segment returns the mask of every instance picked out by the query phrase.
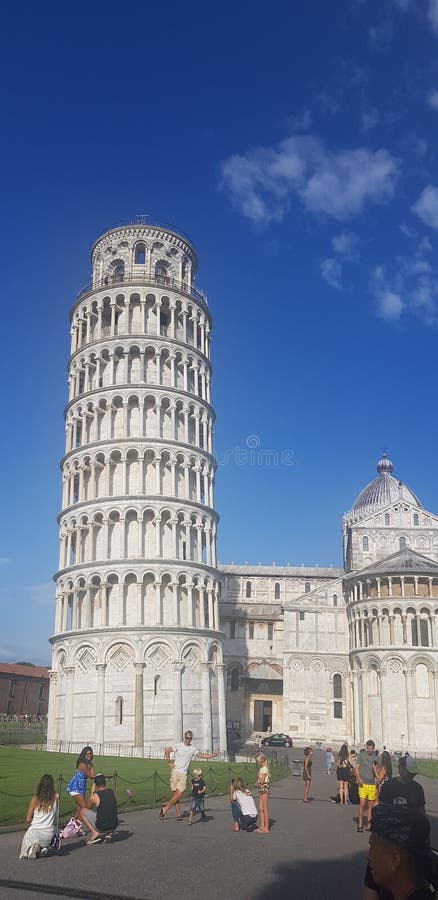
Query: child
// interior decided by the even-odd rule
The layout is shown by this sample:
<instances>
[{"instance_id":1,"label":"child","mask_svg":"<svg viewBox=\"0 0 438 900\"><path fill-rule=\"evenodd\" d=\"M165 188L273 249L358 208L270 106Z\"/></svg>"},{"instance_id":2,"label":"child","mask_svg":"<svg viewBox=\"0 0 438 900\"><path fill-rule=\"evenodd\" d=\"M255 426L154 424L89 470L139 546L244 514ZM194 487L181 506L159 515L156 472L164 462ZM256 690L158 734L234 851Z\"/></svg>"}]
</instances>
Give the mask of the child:
<instances>
[{"instance_id":1,"label":"child","mask_svg":"<svg viewBox=\"0 0 438 900\"><path fill-rule=\"evenodd\" d=\"M198 810L201 815L201 821L207 821L204 808L204 796L206 792L206 785L202 778L202 770L198 769L194 769L194 776L191 781L192 787L192 795L188 824L192 826L193 813Z\"/></svg>"},{"instance_id":2,"label":"child","mask_svg":"<svg viewBox=\"0 0 438 900\"><path fill-rule=\"evenodd\" d=\"M260 824L257 833L269 833L269 824L268 801L270 790L269 782L270 780L270 771L266 756L260 753L256 757L256 763L258 767L258 772L257 783L259 794L259 818Z\"/></svg>"},{"instance_id":3,"label":"child","mask_svg":"<svg viewBox=\"0 0 438 900\"><path fill-rule=\"evenodd\" d=\"M332 767L334 763L334 756L332 751L330 747L328 747L325 754L326 758L326 763L327 775L331 776L332 772Z\"/></svg>"},{"instance_id":4,"label":"child","mask_svg":"<svg viewBox=\"0 0 438 900\"><path fill-rule=\"evenodd\" d=\"M257 811L252 795L241 778L237 778L232 781L230 788L230 794L231 810L233 818L233 830L238 833L241 829L250 832L256 829Z\"/></svg>"},{"instance_id":5,"label":"child","mask_svg":"<svg viewBox=\"0 0 438 900\"><path fill-rule=\"evenodd\" d=\"M304 783L304 793L303 802L309 802L308 796L310 788L311 782L312 759L313 748L309 746L304 749L303 777Z\"/></svg>"}]
</instances>

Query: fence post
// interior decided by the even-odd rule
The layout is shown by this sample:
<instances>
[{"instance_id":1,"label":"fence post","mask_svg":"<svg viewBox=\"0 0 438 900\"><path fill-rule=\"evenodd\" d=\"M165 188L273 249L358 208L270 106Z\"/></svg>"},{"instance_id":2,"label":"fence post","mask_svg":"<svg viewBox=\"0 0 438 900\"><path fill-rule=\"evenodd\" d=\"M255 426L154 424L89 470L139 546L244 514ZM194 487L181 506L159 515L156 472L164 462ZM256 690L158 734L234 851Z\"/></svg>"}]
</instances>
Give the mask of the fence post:
<instances>
[{"instance_id":1,"label":"fence post","mask_svg":"<svg viewBox=\"0 0 438 900\"><path fill-rule=\"evenodd\" d=\"M156 769L155 768L153 775L153 802L156 803L157 801L157 780L158 774Z\"/></svg>"},{"instance_id":2,"label":"fence post","mask_svg":"<svg viewBox=\"0 0 438 900\"><path fill-rule=\"evenodd\" d=\"M114 793L116 796L117 798L117 781L118 775L117 770L115 770L113 775L114 785Z\"/></svg>"}]
</instances>

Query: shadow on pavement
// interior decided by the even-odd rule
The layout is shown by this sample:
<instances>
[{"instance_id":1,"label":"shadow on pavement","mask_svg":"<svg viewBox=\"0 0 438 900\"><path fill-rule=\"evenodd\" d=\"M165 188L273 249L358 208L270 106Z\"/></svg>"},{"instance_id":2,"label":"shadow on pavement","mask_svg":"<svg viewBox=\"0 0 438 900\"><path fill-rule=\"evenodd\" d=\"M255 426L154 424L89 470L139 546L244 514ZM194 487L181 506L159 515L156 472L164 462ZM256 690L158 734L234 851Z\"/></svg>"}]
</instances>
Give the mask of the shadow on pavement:
<instances>
[{"instance_id":1,"label":"shadow on pavement","mask_svg":"<svg viewBox=\"0 0 438 900\"><path fill-rule=\"evenodd\" d=\"M262 888L259 893L254 893L254 900L291 900L291 897L316 897L320 900L359 900L362 896L363 879L365 873L366 857L363 851L351 857L331 860L320 860L316 859L277 866L275 881L271 881Z\"/></svg>"}]
</instances>

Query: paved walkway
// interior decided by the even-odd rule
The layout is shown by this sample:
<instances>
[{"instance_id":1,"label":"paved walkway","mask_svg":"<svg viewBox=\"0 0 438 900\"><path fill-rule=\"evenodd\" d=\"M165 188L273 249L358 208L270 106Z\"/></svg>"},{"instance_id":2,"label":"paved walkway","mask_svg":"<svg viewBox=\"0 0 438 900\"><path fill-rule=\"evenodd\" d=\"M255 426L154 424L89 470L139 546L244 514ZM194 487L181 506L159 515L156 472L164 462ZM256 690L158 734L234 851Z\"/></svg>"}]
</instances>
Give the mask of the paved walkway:
<instances>
[{"instance_id":1,"label":"paved walkway","mask_svg":"<svg viewBox=\"0 0 438 900\"><path fill-rule=\"evenodd\" d=\"M186 817L182 823L171 817L160 823L157 810L125 813L122 817L117 840L111 845L86 846L82 838L66 842L62 855L35 861L17 859L22 834L18 833L0 835L0 900L41 900L47 898L90 900L199 900L287 900L303 898L323 900L360 900L367 847L367 835L356 832L357 807L333 805L327 798L335 789L336 781L324 774L322 753L315 753L311 795L316 798L306 806L302 801L303 780L290 776L273 786L270 801L271 831L269 835L234 833L227 798L207 798L206 809L209 821L188 827ZM438 780L420 779L425 789L428 812L431 820L433 844L438 847Z\"/></svg>"}]
</instances>

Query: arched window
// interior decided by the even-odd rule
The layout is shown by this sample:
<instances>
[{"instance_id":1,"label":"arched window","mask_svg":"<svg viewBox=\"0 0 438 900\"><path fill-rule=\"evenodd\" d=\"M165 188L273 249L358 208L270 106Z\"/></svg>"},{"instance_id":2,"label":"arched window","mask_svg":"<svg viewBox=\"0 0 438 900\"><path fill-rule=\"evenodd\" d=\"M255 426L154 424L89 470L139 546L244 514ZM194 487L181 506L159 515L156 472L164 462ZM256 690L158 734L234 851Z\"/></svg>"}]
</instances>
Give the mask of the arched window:
<instances>
[{"instance_id":1,"label":"arched window","mask_svg":"<svg viewBox=\"0 0 438 900\"><path fill-rule=\"evenodd\" d=\"M115 702L115 718L117 726L123 724L123 699L120 695Z\"/></svg>"},{"instance_id":2,"label":"arched window","mask_svg":"<svg viewBox=\"0 0 438 900\"><path fill-rule=\"evenodd\" d=\"M334 699L342 699L342 676L338 673L333 676L333 695Z\"/></svg>"},{"instance_id":3,"label":"arched window","mask_svg":"<svg viewBox=\"0 0 438 900\"><path fill-rule=\"evenodd\" d=\"M418 526L419 524L419 518L418 514L415 513L413 516L413 522L414 526Z\"/></svg>"},{"instance_id":4,"label":"arched window","mask_svg":"<svg viewBox=\"0 0 438 900\"><path fill-rule=\"evenodd\" d=\"M306 593L310 592L311 588L311 586L309 582L306 582L305 585L305 593Z\"/></svg>"},{"instance_id":5,"label":"arched window","mask_svg":"<svg viewBox=\"0 0 438 900\"><path fill-rule=\"evenodd\" d=\"M115 282L119 282L123 281L125 272L125 267L123 262L119 262L114 265L112 272L112 280Z\"/></svg>"},{"instance_id":6,"label":"arched window","mask_svg":"<svg viewBox=\"0 0 438 900\"><path fill-rule=\"evenodd\" d=\"M362 542L362 547L363 551L368 551L369 549L369 540L367 536L364 536Z\"/></svg>"},{"instance_id":7,"label":"arched window","mask_svg":"<svg viewBox=\"0 0 438 900\"><path fill-rule=\"evenodd\" d=\"M247 581L246 583L245 592L245 596L247 599L252 597L252 585L250 581Z\"/></svg>"},{"instance_id":8,"label":"arched window","mask_svg":"<svg viewBox=\"0 0 438 900\"><path fill-rule=\"evenodd\" d=\"M238 668L232 668L230 675L230 686L232 692L238 692L240 687L240 674Z\"/></svg>"},{"instance_id":9,"label":"arched window","mask_svg":"<svg viewBox=\"0 0 438 900\"><path fill-rule=\"evenodd\" d=\"M390 524L390 514L388 513L386 513L384 517L384 522L385 526L389 526Z\"/></svg>"},{"instance_id":10,"label":"arched window","mask_svg":"<svg viewBox=\"0 0 438 900\"><path fill-rule=\"evenodd\" d=\"M168 270L166 262L162 260L158 260L155 266L155 276L158 281L163 281L168 282Z\"/></svg>"},{"instance_id":11,"label":"arched window","mask_svg":"<svg viewBox=\"0 0 438 900\"><path fill-rule=\"evenodd\" d=\"M275 584L274 591L274 599L279 600L280 598L280 583L276 582Z\"/></svg>"},{"instance_id":12,"label":"arched window","mask_svg":"<svg viewBox=\"0 0 438 900\"><path fill-rule=\"evenodd\" d=\"M338 599L337 594L333 594L333 606L336 607L338 603Z\"/></svg>"},{"instance_id":13,"label":"arched window","mask_svg":"<svg viewBox=\"0 0 438 900\"><path fill-rule=\"evenodd\" d=\"M143 242L140 242L135 245L135 264L141 265L145 265L145 252L146 254L145 245Z\"/></svg>"},{"instance_id":14,"label":"arched window","mask_svg":"<svg viewBox=\"0 0 438 900\"><path fill-rule=\"evenodd\" d=\"M161 676L157 675L154 678L154 696L156 697L159 695L160 691L160 677Z\"/></svg>"},{"instance_id":15,"label":"arched window","mask_svg":"<svg viewBox=\"0 0 438 900\"><path fill-rule=\"evenodd\" d=\"M399 539L399 549L402 550L406 548L406 538L403 536L402 535Z\"/></svg>"}]
</instances>

